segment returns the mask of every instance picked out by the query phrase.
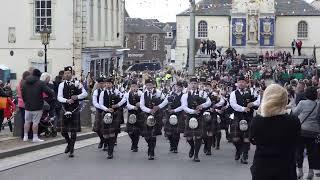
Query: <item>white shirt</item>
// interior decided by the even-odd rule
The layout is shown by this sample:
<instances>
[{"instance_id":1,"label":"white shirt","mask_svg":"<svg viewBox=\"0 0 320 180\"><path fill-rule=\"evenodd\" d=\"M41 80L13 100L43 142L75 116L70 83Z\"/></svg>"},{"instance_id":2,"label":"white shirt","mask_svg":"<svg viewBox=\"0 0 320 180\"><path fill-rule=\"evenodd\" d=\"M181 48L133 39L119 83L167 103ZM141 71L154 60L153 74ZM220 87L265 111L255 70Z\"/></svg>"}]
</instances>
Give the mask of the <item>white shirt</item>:
<instances>
[{"instance_id":1,"label":"white shirt","mask_svg":"<svg viewBox=\"0 0 320 180\"><path fill-rule=\"evenodd\" d=\"M114 91L111 89L104 89L106 90L102 91L99 97L99 101L100 109L101 109L107 112L110 112L108 108L104 105L104 93L110 93L112 92L116 94L114 95L120 96L120 90L119 92L116 88Z\"/></svg>"},{"instance_id":2,"label":"white shirt","mask_svg":"<svg viewBox=\"0 0 320 180\"><path fill-rule=\"evenodd\" d=\"M58 89L58 93L57 98L60 103L66 103L68 99L64 98L63 95L63 91L65 82L66 82L73 83L70 81L64 81L63 83L62 81L59 85ZM81 83L77 82L74 84L79 86L77 87L82 90L82 93L78 95L77 96L78 99L81 100L87 97L88 94L87 93L83 86L82 87Z\"/></svg>"},{"instance_id":3,"label":"white shirt","mask_svg":"<svg viewBox=\"0 0 320 180\"><path fill-rule=\"evenodd\" d=\"M196 110L192 109L188 107L188 93L185 94L184 93L181 99L181 101L183 108L184 111L189 114L196 114ZM205 98L206 100L206 102L200 105L201 107L205 109L206 108L210 107L212 103L206 92L203 92L203 97L207 97ZM192 90L191 93L192 95Z\"/></svg>"},{"instance_id":4,"label":"white shirt","mask_svg":"<svg viewBox=\"0 0 320 180\"><path fill-rule=\"evenodd\" d=\"M165 96L164 95L161 91L157 90L156 91L155 95L157 99L158 98L164 99L161 104L158 105L160 109L161 109L167 105L168 103L167 97ZM151 109L146 107L145 105L144 94L144 92L141 96L140 101L140 105L141 109L143 112L150 113L151 111ZM153 93L148 91L148 90L144 91L147 92L147 96L150 92L151 94Z\"/></svg>"},{"instance_id":5,"label":"white shirt","mask_svg":"<svg viewBox=\"0 0 320 180\"><path fill-rule=\"evenodd\" d=\"M136 106L135 105L131 105L129 101L129 93L132 91L130 91L128 92L123 96L127 98L127 108L128 110L132 110L136 108ZM141 97L143 95L142 91L138 90L138 92L137 92L139 97Z\"/></svg>"},{"instance_id":6,"label":"white shirt","mask_svg":"<svg viewBox=\"0 0 320 180\"><path fill-rule=\"evenodd\" d=\"M183 111L184 107L183 109L182 101L181 103L182 96L180 100L181 104L181 105L173 110L176 114L177 113ZM179 96L180 96L182 92L178 93L176 93L178 97ZM171 94L172 96L172 93Z\"/></svg>"},{"instance_id":7,"label":"white shirt","mask_svg":"<svg viewBox=\"0 0 320 180\"><path fill-rule=\"evenodd\" d=\"M234 90L236 91L231 92L230 97L230 105L235 111L240 112L244 112L246 107L241 106L238 104L237 103L235 92L239 90ZM259 95L256 101L253 102L253 105L257 107L260 105L260 95ZM239 92L242 94L244 93Z\"/></svg>"},{"instance_id":8,"label":"white shirt","mask_svg":"<svg viewBox=\"0 0 320 180\"><path fill-rule=\"evenodd\" d=\"M101 98L99 97L98 96L98 90L100 89L96 89L93 93L92 98L92 102L95 108L101 109L100 108L100 106L98 102L98 98ZM103 89L101 89L101 94L103 91Z\"/></svg>"}]
</instances>

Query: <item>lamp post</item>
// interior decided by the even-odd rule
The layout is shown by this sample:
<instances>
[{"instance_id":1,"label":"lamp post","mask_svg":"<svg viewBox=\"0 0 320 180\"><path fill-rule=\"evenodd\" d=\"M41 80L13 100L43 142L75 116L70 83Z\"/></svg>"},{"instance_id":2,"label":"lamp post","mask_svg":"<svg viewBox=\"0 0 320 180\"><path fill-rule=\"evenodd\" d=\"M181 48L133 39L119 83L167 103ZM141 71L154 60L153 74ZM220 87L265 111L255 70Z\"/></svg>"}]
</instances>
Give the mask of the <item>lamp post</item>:
<instances>
[{"instance_id":1,"label":"lamp post","mask_svg":"<svg viewBox=\"0 0 320 180\"><path fill-rule=\"evenodd\" d=\"M47 45L49 44L51 31L46 25L46 23L43 28L42 28L40 32L41 40L41 41L44 46L45 55L45 59L44 66L45 64L44 71L47 72Z\"/></svg>"}]
</instances>

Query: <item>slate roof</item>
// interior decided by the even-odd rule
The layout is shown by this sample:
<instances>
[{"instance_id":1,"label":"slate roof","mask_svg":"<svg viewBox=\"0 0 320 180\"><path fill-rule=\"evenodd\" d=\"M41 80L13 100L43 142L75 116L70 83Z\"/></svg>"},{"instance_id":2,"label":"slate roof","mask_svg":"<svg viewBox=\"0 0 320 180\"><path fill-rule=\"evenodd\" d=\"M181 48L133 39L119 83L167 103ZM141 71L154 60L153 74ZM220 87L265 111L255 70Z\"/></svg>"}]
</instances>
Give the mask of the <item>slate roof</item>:
<instances>
[{"instance_id":1,"label":"slate roof","mask_svg":"<svg viewBox=\"0 0 320 180\"><path fill-rule=\"evenodd\" d=\"M161 34L165 33L163 30L153 24L146 21L140 18L125 18L125 25L124 29L125 33L134 33L151 34Z\"/></svg>"},{"instance_id":2,"label":"slate roof","mask_svg":"<svg viewBox=\"0 0 320 180\"><path fill-rule=\"evenodd\" d=\"M311 5L303 0L275 0L276 17L277 16L320 16L320 10L318 10ZM232 0L202 0L196 4L197 7L195 12L197 16L230 16L230 11L232 8ZM190 12L190 9L188 9L183 12L177 15L178 16L189 16Z\"/></svg>"},{"instance_id":3,"label":"slate roof","mask_svg":"<svg viewBox=\"0 0 320 180\"><path fill-rule=\"evenodd\" d=\"M276 11L276 15L279 16L320 16L320 11L316 9L310 4L303 0L289 0L291 1L285 0L276 0L275 5Z\"/></svg>"}]
</instances>

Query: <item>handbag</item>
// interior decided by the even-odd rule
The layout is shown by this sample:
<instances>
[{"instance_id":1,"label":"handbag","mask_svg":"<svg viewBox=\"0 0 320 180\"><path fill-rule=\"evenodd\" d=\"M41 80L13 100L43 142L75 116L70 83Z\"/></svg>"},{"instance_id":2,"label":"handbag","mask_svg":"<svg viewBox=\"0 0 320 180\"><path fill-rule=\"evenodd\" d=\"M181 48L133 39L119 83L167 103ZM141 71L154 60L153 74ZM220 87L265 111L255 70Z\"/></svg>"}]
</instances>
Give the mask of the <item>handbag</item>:
<instances>
[{"instance_id":1,"label":"handbag","mask_svg":"<svg viewBox=\"0 0 320 180\"><path fill-rule=\"evenodd\" d=\"M6 109L7 103L7 97L0 97L0 110L2 110Z\"/></svg>"},{"instance_id":2,"label":"handbag","mask_svg":"<svg viewBox=\"0 0 320 180\"><path fill-rule=\"evenodd\" d=\"M318 136L316 134L318 133L311 132L313 131L301 130L301 136L306 137L314 137ZM301 123L301 127L303 124L314 111L318 103L315 103L314 107L313 108L309 113L304 119Z\"/></svg>"}]
</instances>

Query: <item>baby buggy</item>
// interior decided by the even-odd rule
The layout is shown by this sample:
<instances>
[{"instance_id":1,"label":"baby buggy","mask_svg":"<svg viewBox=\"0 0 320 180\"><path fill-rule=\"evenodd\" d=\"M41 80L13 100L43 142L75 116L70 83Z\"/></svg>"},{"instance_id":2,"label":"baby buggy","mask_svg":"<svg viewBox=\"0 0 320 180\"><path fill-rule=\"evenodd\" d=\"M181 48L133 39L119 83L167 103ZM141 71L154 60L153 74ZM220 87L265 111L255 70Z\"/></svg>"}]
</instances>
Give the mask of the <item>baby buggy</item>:
<instances>
[{"instance_id":1,"label":"baby buggy","mask_svg":"<svg viewBox=\"0 0 320 180\"><path fill-rule=\"evenodd\" d=\"M38 131L38 135L40 135L44 134L45 137L55 137L57 136L57 132L54 123L55 125L55 116L50 116L50 106L49 104L45 102L44 105L43 113L39 124Z\"/></svg>"}]
</instances>

